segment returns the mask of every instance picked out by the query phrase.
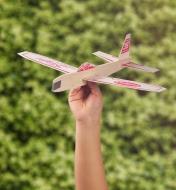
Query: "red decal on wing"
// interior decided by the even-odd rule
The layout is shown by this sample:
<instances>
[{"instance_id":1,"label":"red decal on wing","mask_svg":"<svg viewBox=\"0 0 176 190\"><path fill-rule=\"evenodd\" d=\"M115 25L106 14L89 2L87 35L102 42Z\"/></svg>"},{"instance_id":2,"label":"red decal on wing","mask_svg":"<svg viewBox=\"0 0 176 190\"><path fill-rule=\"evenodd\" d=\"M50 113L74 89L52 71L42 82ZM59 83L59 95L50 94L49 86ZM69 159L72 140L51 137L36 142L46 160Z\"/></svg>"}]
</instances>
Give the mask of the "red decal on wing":
<instances>
[{"instance_id":1,"label":"red decal on wing","mask_svg":"<svg viewBox=\"0 0 176 190\"><path fill-rule=\"evenodd\" d=\"M141 87L141 85L134 82L124 81L114 81L114 83L120 86L129 87L129 88L133 88L137 89Z\"/></svg>"},{"instance_id":2,"label":"red decal on wing","mask_svg":"<svg viewBox=\"0 0 176 190\"><path fill-rule=\"evenodd\" d=\"M127 67L131 65L128 63L122 63L122 66Z\"/></svg>"},{"instance_id":3,"label":"red decal on wing","mask_svg":"<svg viewBox=\"0 0 176 190\"><path fill-rule=\"evenodd\" d=\"M47 64L45 65L51 66L56 68L60 68L60 65L59 65L53 61L52 61L48 59L44 59L39 57L40 58L35 58L40 62Z\"/></svg>"},{"instance_id":4,"label":"red decal on wing","mask_svg":"<svg viewBox=\"0 0 176 190\"><path fill-rule=\"evenodd\" d=\"M78 71L81 71L88 70L96 67L92 64L86 63L87 64L83 64L79 67Z\"/></svg>"}]
</instances>

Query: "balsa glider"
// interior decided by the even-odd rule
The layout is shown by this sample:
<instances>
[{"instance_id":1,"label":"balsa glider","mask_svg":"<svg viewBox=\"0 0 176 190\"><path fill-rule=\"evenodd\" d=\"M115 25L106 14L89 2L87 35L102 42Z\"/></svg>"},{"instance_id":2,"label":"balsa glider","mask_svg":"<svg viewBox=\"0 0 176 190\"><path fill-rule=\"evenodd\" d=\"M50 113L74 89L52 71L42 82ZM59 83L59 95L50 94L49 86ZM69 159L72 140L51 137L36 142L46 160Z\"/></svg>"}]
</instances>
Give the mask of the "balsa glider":
<instances>
[{"instance_id":1,"label":"balsa glider","mask_svg":"<svg viewBox=\"0 0 176 190\"><path fill-rule=\"evenodd\" d=\"M55 92L59 92L75 88L86 85L86 81L90 81L105 84L109 84L120 87L125 87L137 90L149 91L158 92L165 90L165 88L161 86L144 83L128 80L118 78L108 77L108 76L125 68L133 69L139 71L149 72L153 73L158 71L158 69L146 66L132 62L130 58L129 54L131 39L131 35L127 34L120 52L119 57L116 57L106 53L99 51L92 53L106 61L106 63L97 66L88 62L84 63L78 68L69 65L59 61L49 58L45 56L30 52L26 51L17 54L27 59L35 62L40 64L65 73L64 75L60 76L53 80L52 91Z\"/></svg>"}]
</instances>

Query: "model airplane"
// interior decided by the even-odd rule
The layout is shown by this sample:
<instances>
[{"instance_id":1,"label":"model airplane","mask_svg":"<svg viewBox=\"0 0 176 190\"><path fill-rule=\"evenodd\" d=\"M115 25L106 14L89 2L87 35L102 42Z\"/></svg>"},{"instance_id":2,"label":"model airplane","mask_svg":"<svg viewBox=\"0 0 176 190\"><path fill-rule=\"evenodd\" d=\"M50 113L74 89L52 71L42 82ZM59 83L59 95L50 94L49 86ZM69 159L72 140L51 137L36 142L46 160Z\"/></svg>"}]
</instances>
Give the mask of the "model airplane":
<instances>
[{"instance_id":1,"label":"model airplane","mask_svg":"<svg viewBox=\"0 0 176 190\"><path fill-rule=\"evenodd\" d=\"M132 62L129 55L131 36L130 34L127 34L120 52L119 57L116 57L109 54L104 53L100 51L93 53L97 56L105 60L107 63L96 66L92 64L87 62L82 64L79 68L74 67L59 61L34 53L25 51L17 54L23 57L30 60L43 65L62 72L66 74L60 76L53 80L52 91L55 92L59 92L75 88L86 85L86 81L90 81L98 83L106 84L110 84L115 86L131 88L131 89L147 91L160 92L166 89L160 86L127 80L122 79L118 78L108 77L108 76L125 68L128 68L140 71L149 72L153 73L158 71L158 69L149 67Z\"/></svg>"}]
</instances>

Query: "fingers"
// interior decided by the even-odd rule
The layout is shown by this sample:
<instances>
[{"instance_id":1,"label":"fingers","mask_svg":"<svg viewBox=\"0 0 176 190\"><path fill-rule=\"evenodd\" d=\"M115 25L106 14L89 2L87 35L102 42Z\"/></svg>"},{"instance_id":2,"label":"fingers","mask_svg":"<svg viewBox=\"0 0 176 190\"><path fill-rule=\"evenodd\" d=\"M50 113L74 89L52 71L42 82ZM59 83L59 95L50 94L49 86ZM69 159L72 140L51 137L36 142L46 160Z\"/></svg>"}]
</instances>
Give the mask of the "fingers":
<instances>
[{"instance_id":1,"label":"fingers","mask_svg":"<svg viewBox=\"0 0 176 190\"><path fill-rule=\"evenodd\" d=\"M81 87L80 87L70 90L69 94L69 98L71 96L74 96L78 94L79 92L80 94Z\"/></svg>"},{"instance_id":2,"label":"fingers","mask_svg":"<svg viewBox=\"0 0 176 190\"><path fill-rule=\"evenodd\" d=\"M70 102L77 100L83 99L82 98L82 91L81 87L78 87L78 88L70 90L68 100Z\"/></svg>"},{"instance_id":3,"label":"fingers","mask_svg":"<svg viewBox=\"0 0 176 190\"><path fill-rule=\"evenodd\" d=\"M100 88L99 87L96 83L92 82L87 82L87 84L93 94L97 95L101 94Z\"/></svg>"},{"instance_id":4,"label":"fingers","mask_svg":"<svg viewBox=\"0 0 176 190\"><path fill-rule=\"evenodd\" d=\"M86 85L79 87L75 89L72 89L69 93L69 100L68 98L69 102L71 102L77 100L81 100L85 101L90 95L100 96L99 97L101 96L101 92L100 89L96 83L92 82L90 82L88 81Z\"/></svg>"},{"instance_id":5,"label":"fingers","mask_svg":"<svg viewBox=\"0 0 176 190\"><path fill-rule=\"evenodd\" d=\"M85 100L86 100L91 93L91 90L88 85L86 85L82 87L82 93L83 91L82 95L82 99Z\"/></svg>"}]
</instances>

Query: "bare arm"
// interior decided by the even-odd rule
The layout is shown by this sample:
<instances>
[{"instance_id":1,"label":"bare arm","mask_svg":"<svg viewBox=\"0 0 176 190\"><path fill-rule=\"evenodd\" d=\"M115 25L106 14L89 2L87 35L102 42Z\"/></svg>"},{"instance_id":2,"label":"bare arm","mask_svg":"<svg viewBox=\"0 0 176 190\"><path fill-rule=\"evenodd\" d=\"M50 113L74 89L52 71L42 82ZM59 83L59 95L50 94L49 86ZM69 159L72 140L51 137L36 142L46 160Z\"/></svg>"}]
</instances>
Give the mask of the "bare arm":
<instances>
[{"instance_id":1,"label":"bare arm","mask_svg":"<svg viewBox=\"0 0 176 190\"><path fill-rule=\"evenodd\" d=\"M101 130L100 121L102 109L102 96L100 91L96 84L90 82L85 86L74 90L70 92L69 97L69 101L70 107L75 117L76 121L76 138L75 161L75 166L76 188L78 190L108 190L106 181L101 152L100 135L100 128Z\"/></svg>"}]
</instances>

